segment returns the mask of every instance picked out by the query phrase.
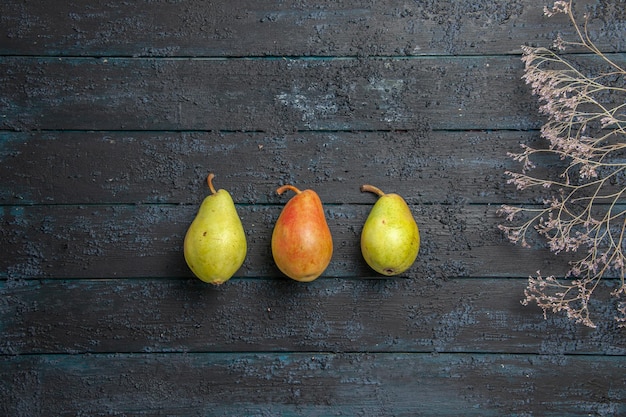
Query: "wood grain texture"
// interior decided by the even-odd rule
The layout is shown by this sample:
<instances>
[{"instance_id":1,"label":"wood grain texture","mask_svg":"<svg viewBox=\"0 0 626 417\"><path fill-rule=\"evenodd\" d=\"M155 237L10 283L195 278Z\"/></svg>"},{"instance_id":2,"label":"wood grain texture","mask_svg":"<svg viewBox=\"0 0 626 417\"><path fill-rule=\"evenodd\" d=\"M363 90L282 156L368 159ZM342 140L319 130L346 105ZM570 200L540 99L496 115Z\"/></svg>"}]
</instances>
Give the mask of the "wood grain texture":
<instances>
[{"instance_id":1,"label":"wood grain texture","mask_svg":"<svg viewBox=\"0 0 626 417\"><path fill-rule=\"evenodd\" d=\"M8 130L149 130L258 131L283 134L296 131L413 130L522 130L539 128L542 122L537 111L536 99L521 80L523 65L518 56L466 56L364 59L173 59L0 57L0 126ZM581 58L589 69L605 68L599 59ZM624 54L615 54L610 57L620 64L626 61ZM612 105L610 95L604 105Z\"/></svg>"},{"instance_id":2,"label":"wood grain texture","mask_svg":"<svg viewBox=\"0 0 626 417\"><path fill-rule=\"evenodd\" d=\"M600 288L591 309L599 328L591 329L573 325L564 317L550 315L545 321L538 307L521 305L526 279L447 279L424 276L415 278L347 279L322 278L304 286L283 277L268 279L233 279L218 287L207 285L196 279L76 280L42 280L22 282L8 282L0 286L0 320L3 324L3 338L0 342L0 353L7 355L161 352L396 352L400 353L465 352L533 354L557 355L566 354L624 355L626 351L626 335L618 329L613 319L616 300L610 296L611 284Z\"/></svg>"},{"instance_id":3,"label":"wood grain texture","mask_svg":"<svg viewBox=\"0 0 626 417\"><path fill-rule=\"evenodd\" d=\"M20 279L57 278L112 278L192 276L182 257L182 245L185 233L197 210L197 205L125 205L85 206L24 206L2 207L1 220L8 227L2 230L2 249L5 256L0 259L1 278ZM523 248L506 243L496 226L504 220L495 214L496 207L479 205L419 205L412 207L422 238L420 253L414 267L404 275L408 277L438 277L445 276L476 277L526 277L540 270L559 275L565 272L568 258L564 256L557 258L538 243L534 249ZM363 261L360 251L360 232L372 205L333 205L325 208L334 243L333 258L323 277L343 277L376 276ZM239 206L238 210L248 239L248 255L236 277L274 277L280 275L271 258L270 241L274 224L280 213L283 204Z\"/></svg>"},{"instance_id":4,"label":"wood grain texture","mask_svg":"<svg viewBox=\"0 0 626 417\"><path fill-rule=\"evenodd\" d=\"M543 5L530 0L388 1L231 0L227 2L144 0L131 2L3 0L0 13L0 415L20 417L93 415L242 416L626 416L626 333L615 323L617 300L610 295L618 279L604 279L591 306L597 329L577 326L560 314L543 317L540 308L520 304L529 274L566 274L568 256L552 256L538 240L528 250L507 243L498 229L496 210L502 203L541 204L542 195L519 192L506 182L505 170L517 167L506 155L523 144L540 145L538 103L522 79L521 45L550 46L558 32L571 39L575 35L565 16L543 17ZM215 186L231 191L247 234L249 250L245 263L228 283L214 288L192 277L182 255L183 236L207 190L205 179L210 170L216 173ZM281 275L270 257L271 229L288 197L276 195L275 188L286 183L316 190L324 203L336 250L322 278L304 286ZM376 197L358 191L365 182L405 196L420 226L423 244L416 264L404 275L389 279L375 274L361 258L358 234ZM626 16L622 1L576 0L576 15L589 14L589 34L619 63L626 62ZM598 60L571 48L568 55L590 71L600 68ZM539 174L553 175L563 162L544 158Z\"/></svg>"},{"instance_id":5,"label":"wood grain texture","mask_svg":"<svg viewBox=\"0 0 626 417\"><path fill-rule=\"evenodd\" d=\"M522 166L507 157L507 152L521 152L521 145L544 146L539 133L534 131L423 131L359 132L306 132L278 135L261 133L175 132L0 132L0 204L136 204L140 203L195 204L207 193L206 178L209 171L216 173L215 186L228 190L238 204L275 204L285 200L274 193L277 187L286 183L316 190L326 204L372 204L372 196L360 192L359 187L365 183L374 184L385 191L398 193L411 203L426 204L451 203L494 204L513 201L537 203L534 193L520 193L511 185L506 185L505 170L519 170ZM557 158L543 158L537 170L537 175L549 175L548 171L562 169L564 162Z\"/></svg>"},{"instance_id":6,"label":"wood grain texture","mask_svg":"<svg viewBox=\"0 0 626 417\"><path fill-rule=\"evenodd\" d=\"M90 415L156 415L179 416L201 415L224 416L407 416L421 415L444 416L458 415L495 417L529 415L556 416L617 416L626 412L625 378L626 364L621 357L452 354L389 354L367 353L325 354L312 353L271 354L259 352L244 354L120 354L65 356L52 355L0 357L0 371L4 401L0 406L0 410L11 412L17 410L24 415L66 415L68 410L77 410Z\"/></svg>"},{"instance_id":7,"label":"wood grain texture","mask_svg":"<svg viewBox=\"0 0 626 417\"><path fill-rule=\"evenodd\" d=\"M0 54L99 56L334 56L351 56L507 54L520 52L520 45L531 43L551 44L557 32L569 37L575 35L565 16L546 19L541 6L532 0L483 0L471 2L459 2L454 0L410 2L398 0L379 2L368 0L354 0L349 2L292 0L277 2L265 0L232 0L228 2L202 2L187 0L171 2L150 0L93 4L87 1L63 2L52 7L36 1L4 0L0 24ZM611 1L576 1L576 11L581 16L586 13L593 17L588 28L603 49L622 50L626 46L622 35L626 27L622 4Z\"/></svg>"},{"instance_id":8,"label":"wood grain texture","mask_svg":"<svg viewBox=\"0 0 626 417\"><path fill-rule=\"evenodd\" d=\"M540 123L536 110L535 100L521 81L522 63L516 55L491 57L358 59L219 59L37 58L11 57L0 58L0 109L3 128L19 130L207 130L285 132L304 130L421 130L429 127L435 129L525 129L538 127Z\"/></svg>"}]
</instances>

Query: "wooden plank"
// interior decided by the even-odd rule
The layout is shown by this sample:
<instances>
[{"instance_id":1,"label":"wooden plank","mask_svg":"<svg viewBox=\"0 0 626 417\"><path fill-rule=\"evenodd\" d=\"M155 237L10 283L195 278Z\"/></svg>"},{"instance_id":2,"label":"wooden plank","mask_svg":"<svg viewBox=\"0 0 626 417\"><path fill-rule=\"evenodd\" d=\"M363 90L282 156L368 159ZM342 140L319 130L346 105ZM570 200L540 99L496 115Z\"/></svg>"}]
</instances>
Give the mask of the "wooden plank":
<instances>
[{"instance_id":1,"label":"wooden plank","mask_svg":"<svg viewBox=\"0 0 626 417\"><path fill-rule=\"evenodd\" d=\"M428 128L451 130L486 129L535 129L541 124L536 102L522 81L522 63L517 56L485 57L385 59L182 59L70 58L0 58L0 103L1 127L13 130L198 130L259 131L282 134L300 130L423 130Z\"/></svg>"},{"instance_id":2,"label":"wooden plank","mask_svg":"<svg viewBox=\"0 0 626 417\"><path fill-rule=\"evenodd\" d=\"M536 100L522 80L523 65L518 56L448 57L446 58L418 57L402 59L168 59L4 57L0 59L0 114L3 128L13 130L176 130L259 131L282 134L302 130L467 130L500 129L515 130L534 129L541 125L542 119L538 113ZM599 70L602 61L590 57L586 65L593 71ZM610 57L621 64L626 58L623 54Z\"/></svg>"},{"instance_id":3,"label":"wooden plank","mask_svg":"<svg viewBox=\"0 0 626 417\"><path fill-rule=\"evenodd\" d=\"M558 33L575 40L572 28L564 15L548 19L543 16L543 5L531 0L501 2L492 0L482 2L447 0L435 2L409 2L398 0L379 2L360 0L345 2L326 1L309 4L301 1L235 0L227 2L201 2L188 0L172 2L142 1L93 5L66 1L51 8L39 1L3 0L0 24L0 54L40 55L127 56L353 56L472 54L501 54L518 53L520 45L531 43L549 46ZM575 1L577 14L591 14L590 32L604 50L625 50L623 34L626 29L623 8L590 0Z\"/></svg>"},{"instance_id":4,"label":"wooden plank","mask_svg":"<svg viewBox=\"0 0 626 417\"><path fill-rule=\"evenodd\" d=\"M471 203L534 202L534 194L516 192L514 185L506 186L505 170L520 170L520 165L507 156L507 152L520 152L520 143L532 145L541 143L538 132L445 132L412 131L408 132L308 132L280 135L258 133L170 132L36 132L28 133L0 132L0 204L174 203L196 204L208 191L205 180L209 170L216 173L216 187L227 189L238 204L263 204L280 202L273 191L280 185L290 182L302 188L314 188L331 204L372 204L371 196L360 192L359 186L371 182L387 192L397 192L411 202L420 204L462 202ZM559 159L544 160L539 169L558 171L564 162Z\"/></svg>"},{"instance_id":5,"label":"wooden plank","mask_svg":"<svg viewBox=\"0 0 626 417\"><path fill-rule=\"evenodd\" d=\"M0 319L3 336L0 340L0 354L9 355L145 352L343 352L356 350L366 352L471 352L547 354L589 354L626 355L626 333L618 329L614 320L616 300L610 296L611 282L597 290L591 310L598 327L593 329L574 324L562 315L551 315L545 320L539 307L521 305L526 279L436 279L428 276L412 279L321 279L307 285L284 279L243 280L234 278L220 287L209 286L196 279L80 280L50 280L0 283Z\"/></svg>"},{"instance_id":6,"label":"wooden plank","mask_svg":"<svg viewBox=\"0 0 626 417\"><path fill-rule=\"evenodd\" d=\"M109 206L88 205L84 206L0 206L0 219L5 226L0 232L0 252L4 255L0 260L0 277L16 279L44 278L189 277L191 273L183 260L182 244L185 233L197 210L197 205L163 205ZM504 220L495 214L496 207L488 205L411 205L422 236L420 254L415 265L405 276L430 278L460 276L467 277L501 276L526 277L540 269L545 273L560 275L567 269L567 256L556 257L543 248L526 249L506 243L496 226ZM372 205L327 205L325 210L334 241L334 256L324 276L329 277L367 277L376 275L363 261L359 247L360 232ZM270 243L273 226L287 197L280 204L264 206L254 205L237 206L248 238L248 252L246 260L236 277L275 277L280 275L271 258Z\"/></svg>"},{"instance_id":7,"label":"wooden plank","mask_svg":"<svg viewBox=\"0 0 626 417\"><path fill-rule=\"evenodd\" d=\"M377 354L281 354L252 353L248 354L166 354L0 357L0 370L3 401L0 406L5 415L71 415L82 413L96 416L113 415L156 415L179 416L199 415L240 416L244 415L265 416L391 415L396 416L511 416L530 415L555 416L621 415L626 412L626 361L619 357L494 355L466 354L443 355Z\"/></svg>"},{"instance_id":8,"label":"wooden plank","mask_svg":"<svg viewBox=\"0 0 626 417\"><path fill-rule=\"evenodd\" d=\"M609 296L617 280L605 279L591 307L599 327L593 330L520 304L527 276L538 270L563 275L567 262L537 245L527 250L507 244L495 227L502 221L494 214L499 202L530 202L530 197L505 187L502 172L512 165L504 154L518 141L535 140L541 121L535 99L523 83L519 44L549 45L557 32L572 33L565 18L543 19L540 6L530 0L409 2L267 0L94 2L55 2L5 0L0 7L0 262L0 415L220 415L245 416L348 415L605 416L626 414L626 335L613 320L616 301ZM234 279L216 289L192 277L182 258L182 238L206 190L205 174L218 169L219 186L233 191L249 238L249 257ZM272 227L287 197L274 195L275 186L287 182L316 189L322 196L335 241L334 261L321 279L305 285L286 279L274 267L268 245ZM417 265L399 278L383 278L373 273L359 256L359 231L375 199L357 190L366 181L406 196L420 224L423 242ZM591 32L605 51L625 51L625 8L610 2L576 1L577 13L592 13Z\"/></svg>"}]
</instances>

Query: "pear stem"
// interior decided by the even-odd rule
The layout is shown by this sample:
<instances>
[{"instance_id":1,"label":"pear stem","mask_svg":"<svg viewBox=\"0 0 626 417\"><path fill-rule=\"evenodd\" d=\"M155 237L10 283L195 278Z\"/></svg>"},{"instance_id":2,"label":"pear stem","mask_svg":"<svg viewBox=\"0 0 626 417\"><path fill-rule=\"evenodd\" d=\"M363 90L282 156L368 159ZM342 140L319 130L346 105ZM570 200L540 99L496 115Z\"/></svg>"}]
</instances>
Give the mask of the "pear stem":
<instances>
[{"instance_id":1,"label":"pear stem","mask_svg":"<svg viewBox=\"0 0 626 417\"><path fill-rule=\"evenodd\" d=\"M284 185L278 188L276 191L279 195L283 194L285 191L290 190L296 193L296 194L300 194L301 192L299 189L292 185L287 184L289 185Z\"/></svg>"},{"instance_id":2,"label":"pear stem","mask_svg":"<svg viewBox=\"0 0 626 417\"><path fill-rule=\"evenodd\" d=\"M212 181L215 176L214 173L210 173L207 178L207 182L209 187L212 194L216 194L217 191L216 190L213 185Z\"/></svg>"},{"instance_id":3,"label":"pear stem","mask_svg":"<svg viewBox=\"0 0 626 417\"><path fill-rule=\"evenodd\" d=\"M384 196L385 194L383 191L373 185L365 184L360 187L361 192L371 192L376 194L380 197Z\"/></svg>"}]
</instances>

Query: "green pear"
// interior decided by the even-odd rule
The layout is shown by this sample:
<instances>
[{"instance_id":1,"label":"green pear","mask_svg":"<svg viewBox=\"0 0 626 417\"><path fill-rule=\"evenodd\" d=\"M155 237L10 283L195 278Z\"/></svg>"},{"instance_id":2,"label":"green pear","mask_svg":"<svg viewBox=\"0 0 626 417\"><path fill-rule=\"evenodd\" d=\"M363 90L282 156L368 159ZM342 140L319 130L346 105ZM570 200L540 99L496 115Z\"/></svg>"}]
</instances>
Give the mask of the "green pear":
<instances>
[{"instance_id":1,"label":"green pear","mask_svg":"<svg viewBox=\"0 0 626 417\"><path fill-rule=\"evenodd\" d=\"M373 192L379 196L364 225L361 235L361 249L363 257L371 268L380 273L388 276L397 275L407 270L414 262L418 254L420 245L420 237L418 227L409 207L405 201L400 195L392 193L386 194L376 187L366 184L361 187L361 192Z\"/></svg>"},{"instance_id":2,"label":"green pear","mask_svg":"<svg viewBox=\"0 0 626 417\"><path fill-rule=\"evenodd\" d=\"M247 252L247 241L241 220L237 213L232 197L227 191L222 189L216 191L212 183L215 174L211 173L208 177L207 181L212 194L206 197L202 203L196 216L187 231L184 241L184 257L191 271L201 280L212 284L219 285L230 279L243 263Z\"/></svg>"}]
</instances>

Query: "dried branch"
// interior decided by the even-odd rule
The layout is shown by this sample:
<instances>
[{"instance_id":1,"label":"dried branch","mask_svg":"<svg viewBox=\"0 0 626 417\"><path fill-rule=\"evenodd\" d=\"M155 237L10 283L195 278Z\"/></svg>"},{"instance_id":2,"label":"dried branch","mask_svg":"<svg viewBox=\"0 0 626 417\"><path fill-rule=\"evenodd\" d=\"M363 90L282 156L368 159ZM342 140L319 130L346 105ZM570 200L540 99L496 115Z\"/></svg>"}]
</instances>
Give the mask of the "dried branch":
<instances>
[{"instance_id":1,"label":"dried branch","mask_svg":"<svg viewBox=\"0 0 626 417\"><path fill-rule=\"evenodd\" d=\"M574 321L595 328L589 309L589 302L602 277L609 273L615 273L622 281L612 295L618 298L626 293L625 272L626 207L622 198L626 190L625 178L626 118L626 89L622 86L626 79L626 71L597 48L587 32L587 15L582 26L575 20L571 1L556 1L552 7L543 9L547 16L565 12L575 28L579 39L574 42L566 41L559 36L554 46L559 52L573 46L582 48L600 58L607 70L593 75L587 75L572 62L551 49L523 47L524 79L540 102L540 112L548 117L541 129L541 136L549 142L545 150L524 145L521 152L508 155L522 164L521 172L505 172L509 177L508 183L513 184L520 190L540 187L540 195L547 194L541 207L519 207L503 205L499 211L510 224L498 226L511 242L527 246L527 237L532 231L544 238L552 252L582 252L580 259L571 263L567 276L560 280L553 276L543 277L539 271L535 277L530 276L523 304L535 303L546 312L563 312ZM564 161L564 168L557 179L533 176L537 157L543 154L554 155ZM626 327L626 302L618 306L619 317L615 317L620 326ZM513 224L521 217L521 224Z\"/></svg>"}]
</instances>

